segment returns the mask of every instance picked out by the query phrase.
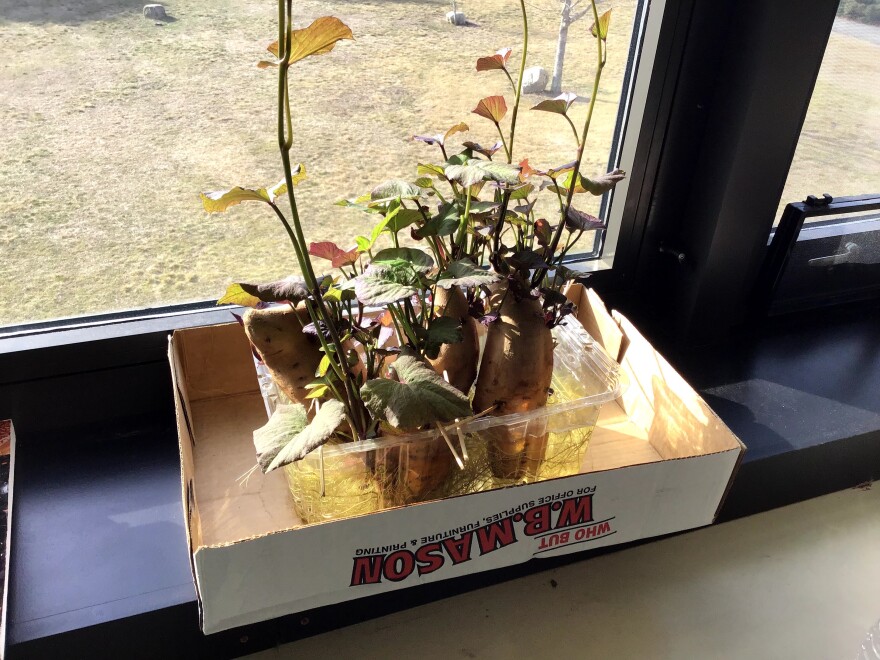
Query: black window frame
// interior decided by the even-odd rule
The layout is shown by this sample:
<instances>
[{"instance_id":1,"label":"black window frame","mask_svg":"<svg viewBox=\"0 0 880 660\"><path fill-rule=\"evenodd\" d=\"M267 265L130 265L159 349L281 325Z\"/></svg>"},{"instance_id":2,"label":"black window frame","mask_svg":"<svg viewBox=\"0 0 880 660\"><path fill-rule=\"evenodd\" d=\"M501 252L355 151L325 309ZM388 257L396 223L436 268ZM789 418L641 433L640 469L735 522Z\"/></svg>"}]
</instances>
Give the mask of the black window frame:
<instances>
[{"instance_id":1,"label":"black window frame","mask_svg":"<svg viewBox=\"0 0 880 660\"><path fill-rule=\"evenodd\" d=\"M744 321L749 281L754 281L818 72L838 4L832 0L812 0L765 3L755 0L667 0L642 120L628 194L623 200L624 212L613 269L595 272L590 283L608 300L653 332L680 342L699 341L708 327L729 331ZM21 404L15 384L164 360L166 335L175 328L231 321L230 311L207 302L85 317L66 323L48 322L6 329L0 336L0 388L4 395L0 417L20 418L35 407ZM784 87L784 107L776 107L780 96L761 99L758 92ZM743 175L758 161L764 174L760 178ZM788 49L798 48L798 57L787 56ZM715 218L703 208L708 199ZM683 262L673 257L683 253Z\"/></svg>"}]
</instances>

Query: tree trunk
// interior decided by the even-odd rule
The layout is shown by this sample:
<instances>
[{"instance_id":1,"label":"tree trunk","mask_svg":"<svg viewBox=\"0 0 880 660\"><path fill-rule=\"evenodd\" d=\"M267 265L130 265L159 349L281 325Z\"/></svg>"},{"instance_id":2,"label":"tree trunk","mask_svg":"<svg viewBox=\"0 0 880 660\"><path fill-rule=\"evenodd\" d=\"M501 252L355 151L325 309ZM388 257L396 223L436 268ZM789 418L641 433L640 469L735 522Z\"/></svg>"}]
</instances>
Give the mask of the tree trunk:
<instances>
[{"instance_id":1,"label":"tree trunk","mask_svg":"<svg viewBox=\"0 0 880 660\"><path fill-rule=\"evenodd\" d=\"M551 85L551 93L558 96L562 91L562 76L568 30L571 23L571 16L572 0L562 0L562 4L561 17Z\"/></svg>"}]
</instances>

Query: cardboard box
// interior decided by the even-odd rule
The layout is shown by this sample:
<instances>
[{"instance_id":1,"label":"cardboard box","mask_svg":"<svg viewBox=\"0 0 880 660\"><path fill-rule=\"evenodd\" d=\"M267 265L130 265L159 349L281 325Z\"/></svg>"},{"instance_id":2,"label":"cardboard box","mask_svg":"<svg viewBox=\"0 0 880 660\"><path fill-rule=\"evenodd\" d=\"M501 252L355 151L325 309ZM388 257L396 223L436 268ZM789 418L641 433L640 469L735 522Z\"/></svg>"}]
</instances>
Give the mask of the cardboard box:
<instances>
[{"instance_id":1,"label":"cardboard box","mask_svg":"<svg viewBox=\"0 0 880 660\"><path fill-rule=\"evenodd\" d=\"M579 320L612 356L617 356L631 384L619 401L604 406L584 463L584 474L396 508L349 519L303 526L296 516L282 471L241 478L256 464L251 432L265 422L266 416L246 338L237 323L175 331L170 347L180 441L184 511L204 633L210 633L329 604L524 562L671 533L712 523L745 448L693 390L622 315L609 315L599 297L579 286L568 293L579 305Z\"/></svg>"}]
</instances>

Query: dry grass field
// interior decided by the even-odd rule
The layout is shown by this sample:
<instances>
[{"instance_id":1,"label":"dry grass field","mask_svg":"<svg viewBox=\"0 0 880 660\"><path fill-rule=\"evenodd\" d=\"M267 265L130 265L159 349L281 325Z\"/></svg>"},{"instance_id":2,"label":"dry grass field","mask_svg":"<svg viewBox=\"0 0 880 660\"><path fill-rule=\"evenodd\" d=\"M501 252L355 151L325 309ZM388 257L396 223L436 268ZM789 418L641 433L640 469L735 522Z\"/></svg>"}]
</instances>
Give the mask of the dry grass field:
<instances>
[{"instance_id":1,"label":"dry grass field","mask_svg":"<svg viewBox=\"0 0 880 660\"><path fill-rule=\"evenodd\" d=\"M263 186L281 179L275 132L275 74L254 67L275 35L275 4L253 0L170 0L166 6L173 20L159 26L141 16L142 0L0 0L0 116L3 120L4 140L0 163L0 324L216 298L229 281L271 279L296 271L293 255L274 216L263 207L242 205L223 215L206 215L199 204L198 192L237 185ZM509 0L467 0L461 5L474 25L456 28L446 22L447 0L305 0L296 4L301 27L320 15L337 15L352 27L356 41L341 43L333 53L297 64L291 88L297 130L293 157L305 164L310 176L297 190L308 238L349 244L370 226L364 215L332 205L338 198L356 195L391 177L414 178L417 163L438 159L434 149L410 139L413 134L435 134L464 119L473 129L465 139L494 143L493 126L469 112L483 95L510 92L502 74L474 72L475 58L511 45L517 62L520 46L518 4ZM636 0L614 1L609 57L588 147L589 172L605 171ZM566 123L550 114L522 112L514 156L542 167L571 160L574 144ZM586 18L570 30L564 89L584 96L574 114L584 116L595 64L595 49ZM531 35L528 64L552 68L558 24L557 0L529 0ZM823 108L839 123L839 103L876 104L880 86L824 90ZM835 131L819 131L817 145L846 141L856 150L871 151L861 126L836 126ZM856 44L845 50L876 68L878 47ZM824 170L832 155L816 147L816 168ZM533 94L523 99L526 108L544 98Z\"/></svg>"},{"instance_id":2,"label":"dry grass field","mask_svg":"<svg viewBox=\"0 0 880 660\"><path fill-rule=\"evenodd\" d=\"M0 1L0 103L6 137L0 167L0 324L218 297L230 280L277 278L295 270L295 260L278 221L264 207L242 205L221 216L202 212L198 192L237 185L262 186L281 179L275 131L276 76L254 66L275 34L274 4L252 0L175 0L166 7L175 20L159 26L141 16L141 3L125 0ZM505 0L476 0L463 6L474 26L456 28L444 21L448 3L437 0L384 0L330 3L311 0L297 3L301 26L322 15L335 14L351 25L356 41L341 43L333 53L298 64L291 87L297 131L293 157L305 164L310 176L297 190L308 238L346 243L369 228L367 216L332 205L338 198L356 195L391 177L415 178L416 163L436 160L435 149L411 140L411 135L437 133L464 119L473 129L467 139L492 144L494 126L469 112L483 95L507 92L500 72L475 73L474 60L507 45L519 50L518 4ZM604 171L621 82L634 1L616 3L605 82L598 97L596 127L589 148L592 169ZM516 156L547 167L571 160L573 139L561 117L525 112L517 132ZM565 89L588 96L596 60L586 18L571 29ZM546 10L533 9L529 63L552 67L557 21L552 0L541 0ZM526 108L542 97L524 98Z\"/></svg>"}]
</instances>

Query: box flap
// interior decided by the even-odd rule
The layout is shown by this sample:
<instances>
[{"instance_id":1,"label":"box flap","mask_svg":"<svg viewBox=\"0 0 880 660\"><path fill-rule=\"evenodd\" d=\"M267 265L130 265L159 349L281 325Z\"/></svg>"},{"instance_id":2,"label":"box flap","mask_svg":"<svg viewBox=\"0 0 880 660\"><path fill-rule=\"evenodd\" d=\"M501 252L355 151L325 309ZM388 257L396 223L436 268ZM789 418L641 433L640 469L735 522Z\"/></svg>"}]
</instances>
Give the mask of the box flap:
<instances>
[{"instance_id":1,"label":"box flap","mask_svg":"<svg viewBox=\"0 0 880 660\"><path fill-rule=\"evenodd\" d=\"M697 393L648 342L626 317L615 311L612 315L629 341L620 362L631 380L630 387L622 396L624 408L634 422L648 430L648 439L664 459L680 458L724 451L731 449L741 450L745 447Z\"/></svg>"},{"instance_id":2,"label":"box flap","mask_svg":"<svg viewBox=\"0 0 880 660\"><path fill-rule=\"evenodd\" d=\"M599 342L611 358L619 362L624 340L624 334L608 312L604 303L595 291L588 289L580 284L573 284L566 288L565 295L577 305L577 318L590 335Z\"/></svg>"},{"instance_id":3,"label":"box flap","mask_svg":"<svg viewBox=\"0 0 880 660\"><path fill-rule=\"evenodd\" d=\"M180 347L179 353L184 376L182 389L187 392L189 403L207 398L237 395L258 389L257 377L252 360L234 359L242 354L251 355L249 343L242 327L237 322L214 326L190 328L174 331L174 340Z\"/></svg>"}]
</instances>

